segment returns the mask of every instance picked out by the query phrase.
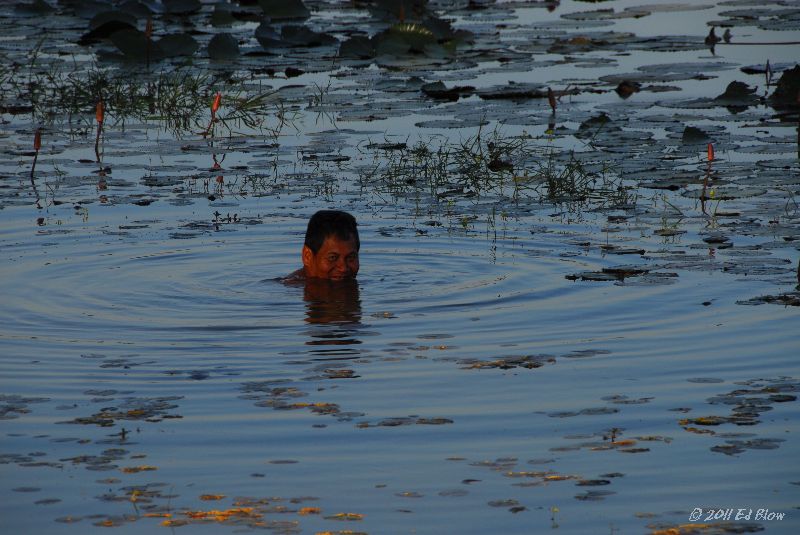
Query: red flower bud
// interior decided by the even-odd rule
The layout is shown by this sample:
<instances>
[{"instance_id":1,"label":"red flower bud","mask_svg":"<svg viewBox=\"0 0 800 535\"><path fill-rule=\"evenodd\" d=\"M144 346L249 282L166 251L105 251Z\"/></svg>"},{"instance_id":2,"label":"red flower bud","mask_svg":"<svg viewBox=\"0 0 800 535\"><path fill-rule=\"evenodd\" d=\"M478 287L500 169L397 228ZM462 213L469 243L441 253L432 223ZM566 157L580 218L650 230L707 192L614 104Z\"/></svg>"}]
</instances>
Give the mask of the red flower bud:
<instances>
[{"instance_id":1,"label":"red flower bud","mask_svg":"<svg viewBox=\"0 0 800 535\"><path fill-rule=\"evenodd\" d=\"M98 124L102 124L104 120L104 103L101 98L101 100L97 102L96 109L96 119L98 123Z\"/></svg>"}]
</instances>

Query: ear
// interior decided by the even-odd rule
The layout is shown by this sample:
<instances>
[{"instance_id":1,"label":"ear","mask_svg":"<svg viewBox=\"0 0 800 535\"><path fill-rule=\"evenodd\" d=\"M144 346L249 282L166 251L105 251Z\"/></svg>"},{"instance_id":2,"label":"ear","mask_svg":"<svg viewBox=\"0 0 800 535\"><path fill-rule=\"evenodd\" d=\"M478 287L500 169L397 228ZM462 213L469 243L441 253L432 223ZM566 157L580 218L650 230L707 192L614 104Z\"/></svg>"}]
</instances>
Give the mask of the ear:
<instances>
[{"instance_id":1,"label":"ear","mask_svg":"<svg viewBox=\"0 0 800 535\"><path fill-rule=\"evenodd\" d=\"M303 245L301 256L303 265L306 269L311 266L314 256L313 252L307 245Z\"/></svg>"}]
</instances>

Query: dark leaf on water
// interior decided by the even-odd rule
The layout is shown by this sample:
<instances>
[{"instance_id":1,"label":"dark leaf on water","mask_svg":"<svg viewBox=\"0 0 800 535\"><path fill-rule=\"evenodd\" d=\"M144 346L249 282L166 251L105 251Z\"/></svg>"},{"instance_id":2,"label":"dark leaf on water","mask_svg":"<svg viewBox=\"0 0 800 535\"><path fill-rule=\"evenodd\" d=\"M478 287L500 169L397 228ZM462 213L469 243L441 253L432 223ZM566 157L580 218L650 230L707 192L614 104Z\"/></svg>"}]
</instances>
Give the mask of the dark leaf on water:
<instances>
[{"instance_id":1,"label":"dark leaf on water","mask_svg":"<svg viewBox=\"0 0 800 535\"><path fill-rule=\"evenodd\" d=\"M686 126L683 132L682 137L682 142L685 144L695 144L706 143L710 141L708 134L699 128L691 126Z\"/></svg>"},{"instance_id":2,"label":"dark leaf on water","mask_svg":"<svg viewBox=\"0 0 800 535\"><path fill-rule=\"evenodd\" d=\"M582 501L599 501L605 499L606 496L612 495L617 493L611 491L588 491L581 494L575 495L575 499Z\"/></svg>"},{"instance_id":3,"label":"dark leaf on water","mask_svg":"<svg viewBox=\"0 0 800 535\"><path fill-rule=\"evenodd\" d=\"M438 492L439 496L448 497L461 497L465 496L469 494L469 492L463 489L448 489Z\"/></svg>"},{"instance_id":4,"label":"dark leaf on water","mask_svg":"<svg viewBox=\"0 0 800 535\"><path fill-rule=\"evenodd\" d=\"M634 93L641 91L641 84L638 82L633 82L626 80L622 80L618 85L615 90L615 91L621 98L626 99Z\"/></svg>"},{"instance_id":5,"label":"dark leaf on water","mask_svg":"<svg viewBox=\"0 0 800 535\"><path fill-rule=\"evenodd\" d=\"M162 57L162 51L157 43L150 42L144 33L136 29L123 29L112 34L110 38L114 45L124 54L126 58L139 61L146 61L148 57L152 60L157 59Z\"/></svg>"},{"instance_id":6,"label":"dark leaf on water","mask_svg":"<svg viewBox=\"0 0 800 535\"><path fill-rule=\"evenodd\" d=\"M45 15L52 12L55 8L43 0L35 0L31 3L20 3L16 6L15 11L16 15L35 16Z\"/></svg>"},{"instance_id":7,"label":"dark leaf on water","mask_svg":"<svg viewBox=\"0 0 800 535\"><path fill-rule=\"evenodd\" d=\"M199 46L196 39L185 33L167 35L163 37L157 42L164 57L172 57L191 56L196 52Z\"/></svg>"},{"instance_id":8,"label":"dark leaf on water","mask_svg":"<svg viewBox=\"0 0 800 535\"><path fill-rule=\"evenodd\" d=\"M436 44L436 39L432 32L421 25L404 23L399 23L376 35L373 40L377 54L382 55L404 56L408 54L424 54L427 46Z\"/></svg>"},{"instance_id":9,"label":"dark leaf on water","mask_svg":"<svg viewBox=\"0 0 800 535\"><path fill-rule=\"evenodd\" d=\"M339 50L339 55L341 58L356 59L369 59L375 57L375 49L372 41L367 36L353 36L341 43Z\"/></svg>"},{"instance_id":10,"label":"dark leaf on water","mask_svg":"<svg viewBox=\"0 0 800 535\"><path fill-rule=\"evenodd\" d=\"M293 46L304 47L326 46L333 45L338 43L338 39L328 34L316 32L302 25L284 25L281 30L281 39L285 42Z\"/></svg>"},{"instance_id":11,"label":"dark leaf on water","mask_svg":"<svg viewBox=\"0 0 800 535\"><path fill-rule=\"evenodd\" d=\"M237 22L237 18L232 14L232 5L219 3L214 6L214 11L211 16L210 21L213 26L217 27L230 26Z\"/></svg>"},{"instance_id":12,"label":"dark leaf on water","mask_svg":"<svg viewBox=\"0 0 800 535\"><path fill-rule=\"evenodd\" d=\"M135 27L138 19L133 15L129 13L120 11L102 11L93 16L89 23L89 26L93 31L108 23L115 22L126 24L131 27ZM117 29L123 29L122 25Z\"/></svg>"},{"instance_id":13,"label":"dark leaf on water","mask_svg":"<svg viewBox=\"0 0 800 535\"><path fill-rule=\"evenodd\" d=\"M716 101L725 104L734 104L745 103L754 104L758 102L758 98L756 94L756 89L750 87L745 83L737 81L734 81L729 84L724 92L715 98Z\"/></svg>"},{"instance_id":14,"label":"dark leaf on water","mask_svg":"<svg viewBox=\"0 0 800 535\"><path fill-rule=\"evenodd\" d=\"M497 500L488 502L488 505L492 507L510 507L519 506L519 501L512 499L507 499L505 500Z\"/></svg>"},{"instance_id":15,"label":"dark leaf on water","mask_svg":"<svg viewBox=\"0 0 800 535\"><path fill-rule=\"evenodd\" d=\"M129 13L138 17L139 18L146 18L156 13L160 12L160 5L155 6L150 2L146 2L142 0L125 0L118 5L118 8L122 11ZM92 4L80 2L81 5L90 5Z\"/></svg>"},{"instance_id":16,"label":"dark leaf on water","mask_svg":"<svg viewBox=\"0 0 800 535\"><path fill-rule=\"evenodd\" d=\"M114 34L122 30L135 30L134 24L121 20L110 20L101 24L82 36L78 41L78 44L85 46L99 42L104 39L108 39Z\"/></svg>"},{"instance_id":17,"label":"dark leaf on water","mask_svg":"<svg viewBox=\"0 0 800 535\"><path fill-rule=\"evenodd\" d=\"M439 425L452 424L453 420L446 418L419 418L416 422L416 424L421 425Z\"/></svg>"},{"instance_id":18,"label":"dark leaf on water","mask_svg":"<svg viewBox=\"0 0 800 535\"><path fill-rule=\"evenodd\" d=\"M263 22L255 29L255 38L263 48L268 49L275 47L284 47L288 45L281 39L281 37L268 22Z\"/></svg>"},{"instance_id":19,"label":"dark leaf on water","mask_svg":"<svg viewBox=\"0 0 800 535\"><path fill-rule=\"evenodd\" d=\"M475 90L475 88L471 86L456 86L449 88L441 81L424 84L421 89L424 94L432 98L437 99L453 101L457 101L460 97L471 95Z\"/></svg>"},{"instance_id":20,"label":"dark leaf on water","mask_svg":"<svg viewBox=\"0 0 800 535\"><path fill-rule=\"evenodd\" d=\"M162 0L164 8L164 12L173 15L184 15L196 12L200 10L202 6L200 0Z\"/></svg>"},{"instance_id":21,"label":"dark leaf on water","mask_svg":"<svg viewBox=\"0 0 800 535\"><path fill-rule=\"evenodd\" d=\"M800 65L795 65L794 69L786 70L781 76L775 90L770 97L770 102L774 107L781 108L793 107L795 108L800 107Z\"/></svg>"},{"instance_id":22,"label":"dark leaf on water","mask_svg":"<svg viewBox=\"0 0 800 535\"><path fill-rule=\"evenodd\" d=\"M62 501L61 499L54 498L50 498L48 499L44 499L34 502L35 505L50 505L58 503Z\"/></svg>"},{"instance_id":23,"label":"dark leaf on water","mask_svg":"<svg viewBox=\"0 0 800 535\"><path fill-rule=\"evenodd\" d=\"M752 298L748 300L737 301L737 304L756 305L764 304L768 303L777 304L788 306L800 306L800 292L787 292L787 293L775 295L766 295Z\"/></svg>"},{"instance_id":24,"label":"dark leaf on water","mask_svg":"<svg viewBox=\"0 0 800 535\"><path fill-rule=\"evenodd\" d=\"M37 492L41 491L41 488L37 487L28 486L24 487L17 487L12 489L12 491L22 493L30 493Z\"/></svg>"},{"instance_id":25,"label":"dark leaf on water","mask_svg":"<svg viewBox=\"0 0 800 535\"><path fill-rule=\"evenodd\" d=\"M478 91L477 93L480 98L486 100L502 99L515 100L522 100L536 98L546 98L548 94L544 86L537 84L518 84L513 82L505 86L496 87Z\"/></svg>"},{"instance_id":26,"label":"dark leaf on water","mask_svg":"<svg viewBox=\"0 0 800 535\"><path fill-rule=\"evenodd\" d=\"M592 480L580 480L576 482L576 486L601 486L608 485L612 482L606 479L596 479Z\"/></svg>"},{"instance_id":27,"label":"dark leaf on water","mask_svg":"<svg viewBox=\"0 0 800 535\"><path fill-rule=\"evenodd\" d=\"M208 55L213 60L228 60L237 58L240 53L238 42L234 37L229 34L216 34L210 41L208 45Z\"/></svg>"},{"instance_id":28,"label":"dark leaf on water","mask_svg":"<svg viewBox=\"0 0 800 535\"><path fill-rule=\"evenodd\" d=\"M273 20L298 19L304 19L310 17L310 12L301 0L259 0L258 3L266 16Z\"/></svg>"}]
</instances>

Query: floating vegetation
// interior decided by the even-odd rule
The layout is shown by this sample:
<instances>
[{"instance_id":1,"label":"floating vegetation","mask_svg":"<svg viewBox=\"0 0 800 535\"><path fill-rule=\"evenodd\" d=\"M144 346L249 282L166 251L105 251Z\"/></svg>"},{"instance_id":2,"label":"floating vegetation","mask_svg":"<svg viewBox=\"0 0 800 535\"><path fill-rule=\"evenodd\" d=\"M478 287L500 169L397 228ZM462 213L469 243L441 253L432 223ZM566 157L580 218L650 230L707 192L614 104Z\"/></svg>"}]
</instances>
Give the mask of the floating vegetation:
<instances>
[{"instance_id":1,"label":"floating vegetation","mask_svg":"<svg viewBox=\"0 0 800 535\"><path fill-rule=\"evenodd\" d=\"M337 513L332 515L327 516L323 517L327 520L350 521L359 521L364 519L364 515L356 513Z\"/></svg>"},{"instance_id":2,"label":"floating vegetation","mask_svg":"<svg viewBox=\"0 0 800 535\"><path fill-rule=\"evenodd\" d=\"M464 361L462 368L467 369L492 369L490 368L505 369L521 368L532 369L539 368L547 364L554 364L556 361L555 357L543 355L541 356L527 356L509 357L488 361Z\"/></svg>"},{"instance_id":3,"label":"floating vegetation","mask_svg":"<svg viewBox=\"0 0 800 535\"><path fill-rule=\"evenodd\" d=\"M796 392L800 391L800 383L789 377L769 379L758 379L737 383L741 387L727 393L709 398L707 402L712 405L722 405L731 407L729 415L713 415L679 419L678 424L687 431L696 434L731 438L726 443L711 447L712 451L732 455L741 453L748 449L776 449L784 439L766 439L754 438L747 440L740 440L736 435L731 436L709 428L730 424L749 427L759 425L761 414L772 410L774 404L793 402L797 400Z\"/></svg>"},{"instance_id":4,"label":"floating vegetation","mask_svg":"<svg viewBox=\"0 0 800 535\"><path fill-rule=\"evenodd\" d=\"M452 424L453 420L447 418L435 417L431 418L425 417L410 416L408 417L399 417L383 419L375 423L365 422L358 422L356 425L357 428L384 427L393 427L413 425L441 425Z\"/></svg>"},{"instance_id":5,"label":"floating vegetation","mask_svg":"<svg viewBox=\"0 0 800 535\"><path fill-rule=\"evenodd\" d=\"M756 523L742 522L715 522L711 523L671 524L651 524L646 527L651 530L649 535L723 535L747 533L755 533L764 531L764 527L760 524Z\"/></svg>"},{"instance_id":6,"label":"floating vegetation","mask_svg":"<svg viewBox=\"0 0 800 535\"><path fill-rule=\"evenodd\" d=\"M750 305L771 304L778 304L786 306L800 306L800 292L796 291L775 295L767 295L756 297L746 300L737 301L738 304Z\"/></svg>"},{"instance_id":7,"label":"floating vegetation","mask_svg":"<svg viewBox=\"0 0 800 535\"><path fill-rule=\"evenodd\" d=\"M800 29L796 8L735 2L724 11L683 2L605 10L589 4L484 0L246 1L36 2L1 7L0 82L4 165L0 171L0 210L4 218L4 332L10 383L0 399L0 418L10 425L0 462L12 478L7 497L37 514L10 516L11 532L50 521L149 531L160 525L201 530L341 533L369 523L403 531L423 530L437 512L435 500L476 504L452 524L456 531L487 515L504 515L503 530L524 532L537 511L549 512L553 530L563 518L554 503L571 502L583 520L609 516L601 502L618 492L614 511L637 505L643 467L660 465L669 451L685 460L686 474L659 479L666 492L706 475L700 466L708 448L750 464L754 490L774 489L775 459L790 457L791 428L783 439L758 436L763 421L797 399L797 382L790 377L736 382L749 363L744 327L770 326L777 342L793 347L783 327L791 310L735 307L732 303L797 305L794 270L798 240L797 67L787 61L787 45L745 49L760 64L739 66L730 46L748 46L746 27L772 32ZM364 303L301 297L297 289L252 281L266 257L269 270L294 257L306 211L335 206L357 212L375 269L364 271ZM451 451L476 430L491 434L500 453L462 467L499 474L492 483L462 473L431 488L437 460L401 451ZM710 374L724 360L724 380L698 376L672 390L657 380L659 366L684 365L722 336L728 341L691 374ZM634 35L629 28L661 27L658 14L686 11L717 28L701 35ZM61 471L73 472L58 513L86 506L79 496L96 496L99 511L47 519L51 483ZM647 527L660 535L760 531L758 524L656 524ZM322 498L228 497L236 487L276 492L282 480L299 489L322 489ZM393 481L376 485L356 447L365 441ZM195 440L208 432L236 444L236 456L219 463L209 441ZM712 395L719 384L732 391L708 398L705 410L679 398L690 390ZM698 344L657 345L664 336L686 331ZM161 454L188 445L185 472ZM347 496L358 496L370 516L348 512ZM135 347L139 355L91 353L102 348ZM653 302L663 303L666 316L639 317ZM774 345L763 362L787 366ZM676 421L695 438L671 439ZM624 462L599 473L573 468ZM558 398L560 384L575 380L569 397ZM24 468L45 468L49 477L33 478ZM441 398L460 406L444 418ZM665 402L679 408L651 419ZM170 482L131 486L154 476ZM473 404L477 384L487 396ZM84 426L51 426L56 419Z\"/></svg>"},{"instance_id":8,"label":"floating vegetation","mask_svg":"<svg viewBox=\"0 0 800 535\"><path fill-rule=\"evenodd\" d=\"M584 272L566 275L565 278L569 280L623 282L627 279L632 278L637 278L644 283L651 284L657 284L672 283L678 277L677 273L652 272L651 269L638 266L619 266L617 267L604 268L600 271ZM642 250L618 249L609 249L606 251L615 254L643 254L646 252Z\"/></svg>"},{"instance_id":9,"label":"floating vegetation","mask_svg":"<svg viewBox=\"0 0 800 535\"><path fill-rule=\"evenodd\" d=\"M30 397L15 395L0 394L0 420L16 419L21 415L31 413L27 405L51 401L47 398L39 397Z\"/></svg>"},{"instance_id":10,"label":"floating vegetation","mask_svg":"<svg viewBox=\"0 0 800 535\"><path fill-rule=\"evenodd\" d=\"M92 424L104 427L110 427L121 421L144 421L153 423L160 422L165 419L179 419L183 416L168 412L179 407L172 402L183 399L181 395L152 398L128 398L118 407L107 407L88 417L79 417L66 423L85 424Z\"/></svg>"},{"instance_id":11,"label":"floating vegetation","mask_svg":"<svg viewBox=\"0 0 800 535\"><path fill-rule=\"evenodd\" d=\"M774 92L770 97L770 102L777 108L796 108L800 107L800 102L797 100L800 95L800 65L795 65L794 68L784 71L779 79Z\"/></svg>"}]
</instances>

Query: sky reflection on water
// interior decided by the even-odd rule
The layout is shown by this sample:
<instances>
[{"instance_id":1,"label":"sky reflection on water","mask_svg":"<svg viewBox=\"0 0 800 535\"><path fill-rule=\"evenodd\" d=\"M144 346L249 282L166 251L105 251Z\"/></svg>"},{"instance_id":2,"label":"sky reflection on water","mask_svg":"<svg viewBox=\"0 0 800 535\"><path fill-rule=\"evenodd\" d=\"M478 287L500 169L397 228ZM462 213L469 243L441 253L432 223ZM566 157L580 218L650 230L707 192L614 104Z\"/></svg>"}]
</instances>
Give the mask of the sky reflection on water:
<instances>
[{"instance_id":1,"label":"sky reflection on water","mask_svg":"<svg viewBox=\"0 0 800 535\"><path fill-rule=\"evenodd\" d=\"M0 413L4 427L0 461L3 528L11 533L77 533L112 525L121 533L155 532L163 521L189 522L192 534L266 528L279 534L349 530L370 533L649 533L687 523L693 508L766 508L787 514L785 521L737 522L731 529L797 533L798 479L791 469L798 457L798 307L746 302L763 295L790 295L795 292L798 232L796 124L778 120L775 109L762 103L736 111L712 103L732 80L743 80L765 94L761 75L744 75L739 67L771 61L788 69L798 46L701 46L710 22L739 7L709 1L710 9L668 8L640 18L620 18L598 24L565 19L567 13L613 7L617 12L644 2L618 1L602 4L562 2L557 10L459 11L455 25L475 30L491 58L506 51L508 58L460 66L418 58L420 66L323 65L313 50L294 51L273 61L302 57L309 72L293 79L261 75L244 85L272 85L298 112L294 125L276 137L250 129L209 139L134 118L105 125L101 155L95 154L91 117L48 123L32 180L30 146L37 123L29 114L3 113L0 207L2 270L0 320ZM497 124L502 138L523 141L514 163L532 174L553 150L559 170L577 162L604 172L619 191L553 191L544 183L500 173L484 183L461 179L452 164L441 183L398 179L422 176L414 161L443 162L408 151L419 141L454 154L480 132L486 142ZM363 247L358 282L291 286L275 281L297 268L307 216L327 206L348 209L358 216ZM545 99L499 101L470 96L450 103L426 98L418 86L440 79L448 86L472 84L482 90L511 81L588 89L560 100L554 117ZM676 52L608 49L547 51L548 36L568 40L611 30L643 36L686 34L690 45ZM623 72L645 77L654 72L674 76L623 101L601 77ZM4 10L0 24L10 32L2 47L21 58L14 36L36 27L36 19L18 19ZM786 39L789 33L743 25L733 27L735 41ZM717 148L715 161L706 162L706 143L686 143L686 126L703 128ZM236 508L240 515L215 522L188 513ZM612 120L608 127L586 136L601 110ZM700 206L706 172L717 196ZM430 128L452 119L483 128ZM331 81L330 90L315 103L311 93ZM341 7L317 15L353 17ZM406 142L406 149L367 148Z\"/></svg>"}]
</instances>

